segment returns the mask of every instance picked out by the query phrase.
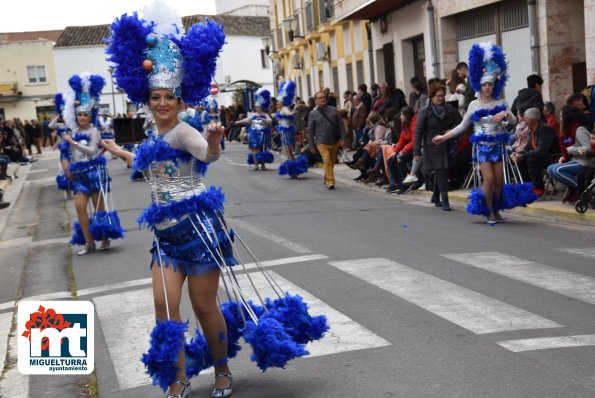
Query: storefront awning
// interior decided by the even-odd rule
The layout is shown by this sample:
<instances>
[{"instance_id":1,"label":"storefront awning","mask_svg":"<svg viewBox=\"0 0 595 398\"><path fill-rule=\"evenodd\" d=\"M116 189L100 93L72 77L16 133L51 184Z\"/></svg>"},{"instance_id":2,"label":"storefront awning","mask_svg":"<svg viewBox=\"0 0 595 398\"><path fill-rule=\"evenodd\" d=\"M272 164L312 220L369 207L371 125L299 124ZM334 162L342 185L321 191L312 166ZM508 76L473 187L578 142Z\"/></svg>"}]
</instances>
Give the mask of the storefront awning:
<instances>
[{"instance_id":1,"label":"storefront awning","mask_svg":"<svg viewBox=\"0 0 595 398\"><path fill-rule=\"evenodd\" d=\"M337 22L348 20L374 20L390 12L398 9L417 0L370 0L336 19Z\"/></svg>"}]
</instances>

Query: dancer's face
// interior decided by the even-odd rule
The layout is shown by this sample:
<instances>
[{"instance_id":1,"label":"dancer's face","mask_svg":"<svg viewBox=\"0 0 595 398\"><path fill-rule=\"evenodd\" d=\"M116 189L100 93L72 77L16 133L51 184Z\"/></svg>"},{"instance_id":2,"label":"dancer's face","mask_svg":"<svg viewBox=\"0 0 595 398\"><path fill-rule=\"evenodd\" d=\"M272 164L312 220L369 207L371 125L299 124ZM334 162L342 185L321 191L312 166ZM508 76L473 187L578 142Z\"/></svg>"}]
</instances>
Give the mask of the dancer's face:
<instances>
[{"instance_id":1,"label":"dancer's face","mask_svg":"<svg viewBox=\"0 0 595 398\"><path fill-rule=\"evenodd\" d=\"M491 98L493 95L493 87L494 89L493 83L489 83L489 82L481 85L481 92L484 97Z\"/></svg>"},{"instance_id":2,"label":"dancer's face","mask_svg":"<svg viewBox=\"0 0 595 398\"><path fill-rule=\"evenodd\" d=\"M77 115L77 123L80 129L85 129L89 127L91 122L91 115L87 112L78 112Z\"/></svg>"},{"instance_id":3,"label":"dancer's face","mask_svg":"<svg viewBox=\"0 0 595 398\"><path fill-rule=\"evenodd\" d=\"M149 107L154 116L156 123L164 123L173 122L177 117L178 110L180 103L179 99L170 90L162 89L152 90L149 96Z\"/></svg>"}]
</instances>

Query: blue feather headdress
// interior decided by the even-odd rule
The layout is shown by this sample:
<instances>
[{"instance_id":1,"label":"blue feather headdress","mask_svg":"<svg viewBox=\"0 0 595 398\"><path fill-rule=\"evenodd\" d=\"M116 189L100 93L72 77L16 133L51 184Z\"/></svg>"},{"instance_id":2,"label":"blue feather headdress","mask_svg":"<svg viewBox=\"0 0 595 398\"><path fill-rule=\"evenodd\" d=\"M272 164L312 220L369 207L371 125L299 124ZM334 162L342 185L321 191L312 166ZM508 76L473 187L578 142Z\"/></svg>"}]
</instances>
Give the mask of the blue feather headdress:
<instances>
[{"instance_id":1,"label":"blue feather headdress","mask_svg":"<svg viewBox=\"0 0 595 398\"><path fill-rule=\"evenodd\" d=\"M508 67L505 55L500 47L494 44L488 42L486 43L477 43L472 46L469 53L469 80L472 87L476 92L480 92L482 83L490 82L494 84L493 97L498 100L508 80L507 67Z\"/></svg>"},{"instance_id":2,"label":"blue feather headdress","mask_svg":"<svg viewBox=\"0 0 595 398\"><path fill-rule=\"evenodd\" d=\"M106 50L107 59L114 67L113 75L117 86L125 91L131 101L137 104L147 104L149 91L160 88L170 90L189 104L197 104L209 95L210 84L215 71L217 58L225 41L223 27L207 19L204 23L194 24L185 35L180 17L163 2L155 2L150 9L145 9L141 19L136 12L131 15L125 14L115 20L110 27L111 36L108 40L109 44Z\"/></svg>"},{"instance_id":3,"label":"blue feather headdress","mask_svg":"<svg viewBox=\"0 0 595 398\"><path fill-rule=\"evenodd\" d=\"M71 77L68 82L71 89L65 96L64 105L64 113L65 121L72 130L78 127L76 116L76 112L86 112L90 114L92 118L92 125L97 121L98 109L98 105L101 93L105 85L105 79L99 75L93 75L87 71Z\"/></svg>"},{"instance_id":4,"label":"blue feather headdress","mask_svg":"<svg viewBox=\"0 0 595 398\"><path fill-rule=\"evenodd\" d=\"M271 96L270 92L266 89L261 87L256 91L255 96L255 107L258 107L264 111L268 110L270 108L271 102Z\"/></svg>"},{"instance_id":5,"label":"blue feather headdress","mask_svg":"<svg viewBox=\"0 0 595 398\"><path fill-rule=\"evenodd\" d=\"M284 81L280 84L278 93L277 98L280 102L282 102L284 106L290 106L294 102L296 91L296 85L294 81L288 80L289 81Z\"/></svg>"},{"instance_id":6,"label":"blue feather headdress","mask_svg":"<svg viewBox=\"0 0 595 398\"><path fill-rule=\"evenodd\" d=\"M215 99L214 97L209 97L207 101L207 108L206 108L209 113L219 113L219 108L218 103Z\"/></svg>"}]
</instances>

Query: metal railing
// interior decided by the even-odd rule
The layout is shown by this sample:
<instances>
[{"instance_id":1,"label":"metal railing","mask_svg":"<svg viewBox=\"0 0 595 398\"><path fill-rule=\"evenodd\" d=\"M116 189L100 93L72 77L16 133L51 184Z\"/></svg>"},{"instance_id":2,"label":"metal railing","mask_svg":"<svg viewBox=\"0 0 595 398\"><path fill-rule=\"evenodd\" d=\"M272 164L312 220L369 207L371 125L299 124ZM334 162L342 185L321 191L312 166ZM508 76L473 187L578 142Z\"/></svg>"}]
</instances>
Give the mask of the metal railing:
<instances>
[{"instance_id":1,"label":"metal railing","mask_svg":"<svg viewBox=\"0 0 595 398\"><path fill-rule=\"evenodd\" d=\"M320 22L323 23L330 21L334 16L334 0L318 0Z\"/></svg>"}]
</instances>

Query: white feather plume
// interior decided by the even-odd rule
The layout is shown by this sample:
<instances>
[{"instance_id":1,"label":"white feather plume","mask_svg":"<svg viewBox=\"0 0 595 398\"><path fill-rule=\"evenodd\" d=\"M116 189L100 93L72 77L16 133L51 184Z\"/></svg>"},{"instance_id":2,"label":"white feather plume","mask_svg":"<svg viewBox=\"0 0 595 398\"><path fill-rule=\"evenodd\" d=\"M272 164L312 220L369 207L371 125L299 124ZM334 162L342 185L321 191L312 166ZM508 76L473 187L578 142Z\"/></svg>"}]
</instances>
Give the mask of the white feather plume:
<instances>
[{"instance_id":1,"label":"white feather plume","mask_svg":"<svg viewBox=\"0 0 595 398\"><path fill-rule=\"evenodd\" d=\"M150 21L155 22L154 32L156 33L158 37L167 36L171 35L180 40L184 32L184 30L181 18L174 9L169 6L164 2L159 0L156 0L142 9L142 16L144 20L148 22Z\"/></svg>"},{"instance_id":2,"label":"white feather plume","mask_svg":"<svg viewBox=\"0 0 595 398\"><path fill-rule=\"evenodd\" d=\"M71 90L64 95L64 103L65 101L63 113L64 119L69 128L73 130L78 127L76 119L76 110L75 103L76 95L74 91Z\"/></svg>"}]
</instances>

